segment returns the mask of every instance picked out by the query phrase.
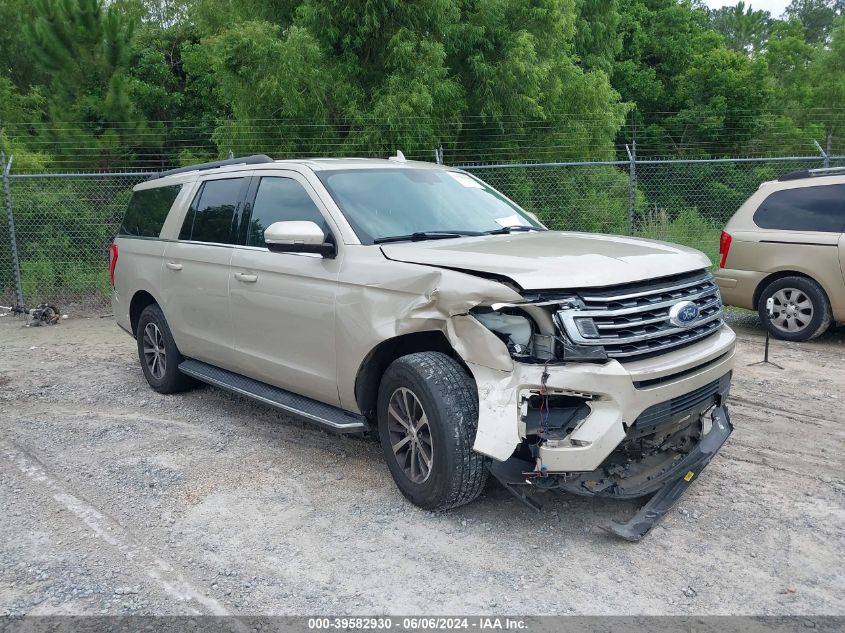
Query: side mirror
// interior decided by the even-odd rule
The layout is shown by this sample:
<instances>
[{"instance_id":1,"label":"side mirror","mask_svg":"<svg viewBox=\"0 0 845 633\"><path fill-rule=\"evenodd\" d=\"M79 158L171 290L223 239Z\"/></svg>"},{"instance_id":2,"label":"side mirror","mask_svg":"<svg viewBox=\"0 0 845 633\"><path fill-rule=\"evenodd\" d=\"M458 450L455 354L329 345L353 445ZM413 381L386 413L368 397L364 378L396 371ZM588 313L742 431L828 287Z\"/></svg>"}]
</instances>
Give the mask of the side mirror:
<instances>
[{"instance_id":1,"label":"side mirror","mask_svg":"<svg viewBox=\"0 0 845 633\"><path fill-rule=\"evenodd\" d=\"M316 253L328 258L333 258L336 253L335 244L326 241L326 236L316 223L309 221L282 221L273 223L264 230L264 237L268 250L274 252L297 253Z\"/></svg>"}]
</instances>

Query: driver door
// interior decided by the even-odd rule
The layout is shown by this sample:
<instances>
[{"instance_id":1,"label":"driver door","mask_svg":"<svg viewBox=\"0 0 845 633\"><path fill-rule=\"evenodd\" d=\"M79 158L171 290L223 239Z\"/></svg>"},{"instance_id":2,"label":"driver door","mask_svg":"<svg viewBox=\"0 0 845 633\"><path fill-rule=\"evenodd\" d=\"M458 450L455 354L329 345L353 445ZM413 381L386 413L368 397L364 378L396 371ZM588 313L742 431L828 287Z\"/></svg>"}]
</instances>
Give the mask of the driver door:
<instances>
[{"instance_id":1,"label":"driver door","mask_svg":"<svg viewBox=\"0 0 845 633\"><path fill-rule=\"evenodd\" d=\"M335 301L342 250L334 260L310 253L288 253L270 252L264 243L263 232L270 224L280 221L312 221L322 228L329 242L334 239L327 220L328 215L310 185L298 173L273 171L273 175L255 177L249 191L241 225L239 244L235 246L230 266L230 303L234 328L235 361L241 374L330 404L338 405L335 345Z\"/></svg>"}]
</instances>

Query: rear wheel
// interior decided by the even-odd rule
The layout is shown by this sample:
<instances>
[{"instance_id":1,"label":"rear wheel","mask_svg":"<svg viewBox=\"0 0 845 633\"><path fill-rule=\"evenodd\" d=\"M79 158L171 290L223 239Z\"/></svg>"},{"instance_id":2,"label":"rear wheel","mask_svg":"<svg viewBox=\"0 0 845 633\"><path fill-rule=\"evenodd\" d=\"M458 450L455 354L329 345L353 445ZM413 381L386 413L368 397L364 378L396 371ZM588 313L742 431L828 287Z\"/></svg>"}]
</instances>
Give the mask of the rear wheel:
<instances>
[{"instance_id":1,"label":"rear wheel","mask_svg":"<svg viewBox=\"0 0 845 633\"><path fill-rule=\"evenodd\" d=\"M139 357L144 375L149 385L158 392L167 394L185 391L193 385L193 379L178 370L178 366L184 359L177 348L162 311L156 303L146 307L139 317L136 332L136 338Z\"/></svg>"},{"instance_id":2,"label":"rear wheel","mask_svg":"<svg viewBox=\"0 0 845 633\"><path fill-rule=\"evenodd\" d=\"M478 414L478 398L474 381L459 363L445 354L436 352L422 352L401 357L390 365L381 381L378 399L378 422L380 442L392 477L404 496L417 506L429 510L445 510L471 502L482 493L487 477L486 458L472 450L476 434Z\"/></svg>"},{"instance_id":3,"label":"rear wheel","mask_svg":"<svg viewBox=\"0 0 845 633\"><path fill-rule=\"evenodd\" d=\"M780 339L794 341L805 341L818 337L827 330L832 321L830 304L824 291L818 283L809 278L797 276L779 278L767 285L761 293L758 303L758 310L761 320L773 336ZM771 318L768 314L767 303L772 298L773 312Z\"/></svg>"}]
</instances>

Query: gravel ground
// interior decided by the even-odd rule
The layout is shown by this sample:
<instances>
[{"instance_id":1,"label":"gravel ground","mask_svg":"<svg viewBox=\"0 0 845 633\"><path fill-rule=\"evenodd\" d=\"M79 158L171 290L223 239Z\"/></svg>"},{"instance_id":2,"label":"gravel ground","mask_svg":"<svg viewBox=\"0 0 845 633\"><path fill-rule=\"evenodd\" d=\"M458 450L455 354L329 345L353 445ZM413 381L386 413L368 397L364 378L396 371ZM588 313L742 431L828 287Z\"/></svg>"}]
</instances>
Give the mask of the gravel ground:
<instances>
[{"instance_id":1,"label":"gravel ground","mask_svg":"<svg viewBox=\"0 0 845 633\"><path fill-rule=\"evenodd\" d=\"M627 519L637 504L548 494L542 514L533 514L493 482L477 503L443 514L429 514L406 503L391 480L376 443L363 439L333 437L264 407L205 386L180 396L161 396L147 388L137 363L133 341L107 319L70 319L54 327L22 328L21 321L5 316L0 327L0 614L314 614L521 613L544 614L845 614L845 429L845 329L841 328L810 344L773 343L773 359L786 369L746 365L762 357L762 334L754 319L735 319L740 339L731 408L736 430L724 449L659 527L638 545L615 540L594 526L612 518Z\"/></svg>"}]
</instances>

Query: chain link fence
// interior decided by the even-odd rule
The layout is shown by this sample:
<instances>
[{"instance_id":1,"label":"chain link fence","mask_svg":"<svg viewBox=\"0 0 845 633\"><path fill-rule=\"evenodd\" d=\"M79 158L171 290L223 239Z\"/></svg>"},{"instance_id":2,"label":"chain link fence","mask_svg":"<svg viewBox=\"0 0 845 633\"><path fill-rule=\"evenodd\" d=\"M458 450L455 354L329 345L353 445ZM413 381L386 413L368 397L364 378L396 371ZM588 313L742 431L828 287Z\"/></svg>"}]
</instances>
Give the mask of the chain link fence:
<instances>
[{"instance_id":1,"label":"chain link fence","mask_svg":"<svg viewBox=\"0 0 845 633\"><path fill-rule=\"evenodd\" d=\"M492 185L535 214L551 229L630 235L672 242L694 247L704 252L713 262L717 261L720 232L735 211L761 184L791 171L828 167L845 166L845 157L786 157L761 159L663 160L560 163L549 164L495 165L464 166L467 170Z\"/></svg>"},{"instance_id":2,"label":"chain link fence","mask_svg":"<svg viewBox=\"0 0 845 633\"><path fill-rule=\"evenodd\" d=\"M761 183L793 170L845 165L845 157L792 157L757 159L607 161L601 162L464 165L464 169L483 179L533 213L552 229L622 234L665 240L699 248L716 262L720 230L738 207ZM93 174L9 174L4 183L5 216L11 220L0 228L0 298L5 306L19 302L18 295L28 307L44 302L59 306L62 311L77 314L102 312L108 305L107 251L120 223L134 185L150 177L149 171ZM16 282L15 258L20 266L20 285Z\"/></svg>"},{"instance_id":3,"label":"chain link fence","mask_svg":"<svg viewBox=\"0 0 845 633\"><path fill-rule=\"evenodd\" d=\"M90 313L102 310L108 302L107 252L120 224L134 185L148 178L150 174L134 173L108 173L104 174L40 174L10 175L7 181L10 192L15 241L11 241L11 222L0 234L0 288L4 305L10 306L18 301L18 291L25 305L32 306L45 302L56 305L63 311ZM18 259L20 274L20 288L15 287L15 255Z\"/></svg>"}]
</instances>

